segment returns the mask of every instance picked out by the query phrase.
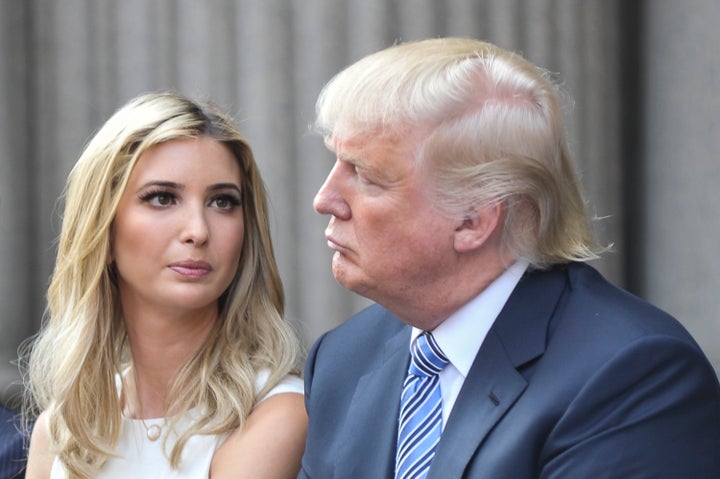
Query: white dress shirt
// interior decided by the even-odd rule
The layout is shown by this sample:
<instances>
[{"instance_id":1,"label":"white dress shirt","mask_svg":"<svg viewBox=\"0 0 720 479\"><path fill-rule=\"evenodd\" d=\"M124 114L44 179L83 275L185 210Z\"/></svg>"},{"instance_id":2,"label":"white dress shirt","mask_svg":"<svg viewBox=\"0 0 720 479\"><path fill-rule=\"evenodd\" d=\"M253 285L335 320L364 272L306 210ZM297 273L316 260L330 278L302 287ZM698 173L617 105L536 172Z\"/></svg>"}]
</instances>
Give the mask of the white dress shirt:
<instances>
[{"instance_id":1,"label":"white dress shirt","mask_svg":"<svg viewBox=\"0 0 720 479\"><path fill-rule=\"evenodd\" d=\"M450 362L439 374L442 397L442 412L444 428L467 374L488 332L528 266L526 261L518 261L506 270L478 295L450 316L431 332L434 338ZM423 330L412 328L411 344Z\"/></svg>"}]
</instances>

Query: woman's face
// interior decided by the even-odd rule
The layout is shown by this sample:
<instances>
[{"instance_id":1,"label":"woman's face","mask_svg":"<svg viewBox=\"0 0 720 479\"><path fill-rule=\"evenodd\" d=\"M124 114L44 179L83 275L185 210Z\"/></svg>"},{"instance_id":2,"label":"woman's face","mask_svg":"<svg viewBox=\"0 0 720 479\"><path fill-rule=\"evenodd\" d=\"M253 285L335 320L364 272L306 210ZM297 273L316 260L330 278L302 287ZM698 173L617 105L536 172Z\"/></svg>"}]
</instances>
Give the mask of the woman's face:
<instances>
[{"instance_id":1,"label":"woman's face","mask_svg":"<svg viewBox=\"0 0 720 479\"><path fill-rule=\"evenodd\" d=\"M125 313L155 312L160 314L216 313L218 299L228 287L237 271L244 235L243 207L241 203L241 170L236 159L226 146L208 136L191 139L178 139L155 145L140 156L121 199L112 229L112 254L116 265L121 303Z\"/></svg>"}]
</instances>

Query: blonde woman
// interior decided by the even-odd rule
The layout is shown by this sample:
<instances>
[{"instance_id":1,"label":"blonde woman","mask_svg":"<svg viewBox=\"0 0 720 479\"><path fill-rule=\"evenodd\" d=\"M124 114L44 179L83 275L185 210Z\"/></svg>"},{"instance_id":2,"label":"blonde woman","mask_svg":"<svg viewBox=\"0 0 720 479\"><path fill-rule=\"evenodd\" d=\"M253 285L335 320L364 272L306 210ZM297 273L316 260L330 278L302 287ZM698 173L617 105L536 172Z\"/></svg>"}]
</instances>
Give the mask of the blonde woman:
<instances>
[{"instance_id":1,"label":"blonde woman","mask_svg":"<svg viewBox=\"0 0 720 479\"><path fill-rule=\"evenodd\" d=\"M295 477L299 469L307 424L300 379L294 375L298 349L295 337L283 319L284 295L271 244L265 190L249 145L223 111L168 92L140 96L116 112L91 140L67 179L64 214L56 265L49 289L47 321L31 349L28 370L29 404L41 413L32 431L27 478L155 477L270 478Z\"/></svg>"}]
</instances>

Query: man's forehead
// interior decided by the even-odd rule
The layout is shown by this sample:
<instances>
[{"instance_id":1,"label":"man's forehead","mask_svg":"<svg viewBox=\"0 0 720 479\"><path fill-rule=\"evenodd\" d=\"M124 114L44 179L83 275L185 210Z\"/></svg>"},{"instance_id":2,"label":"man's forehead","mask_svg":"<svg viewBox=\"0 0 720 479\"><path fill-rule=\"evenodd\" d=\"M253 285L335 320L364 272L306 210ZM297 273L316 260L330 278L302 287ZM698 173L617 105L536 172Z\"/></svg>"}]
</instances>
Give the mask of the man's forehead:
<instances>
[{"instance_id":1,"label":"man's forehead","mask_svg":"<svg viewBox=\"0 0 720 479\"><path fill-rule=\"evenodd\" d=\"M352 155L352 151L360 150L378 146L394 148L402 146L407 143L407 139L399 135L378 129L370 129L366 130L358 130L351 132L335 133L330 137L325 140L326 146L332 151L339 154L348 154Z\"/></svg>"},{"instance_id":2,"label":"man's forehead","mask_svg":"<svg viewBox=\"0 0 720 479\"><path fill-rule=\"evenodd\" d=\"M368 143L372 141L370 138L360 139L355 138L351 140L335 140L329 149L334 152L338 159L358 166L362 166L368 163L367 158L369 153L377 143Z\"/></svg>"},{"instance_id":3,"label":"man's forehead","mask_svg":"<svg viewBox=\"0 0 720 479\"><path fill-rule=\"evenodd\" d=\"M333 150L338 160L351 164L362 170L365 175L370 175L377 181L383 181L387 184L395 182L402 178L407 177L414 164L414 150L416 142L409 138L400 138L396 136L380 135L380 136L366 132L347 137L333 137Z\"/></svg>"}]
</instances>

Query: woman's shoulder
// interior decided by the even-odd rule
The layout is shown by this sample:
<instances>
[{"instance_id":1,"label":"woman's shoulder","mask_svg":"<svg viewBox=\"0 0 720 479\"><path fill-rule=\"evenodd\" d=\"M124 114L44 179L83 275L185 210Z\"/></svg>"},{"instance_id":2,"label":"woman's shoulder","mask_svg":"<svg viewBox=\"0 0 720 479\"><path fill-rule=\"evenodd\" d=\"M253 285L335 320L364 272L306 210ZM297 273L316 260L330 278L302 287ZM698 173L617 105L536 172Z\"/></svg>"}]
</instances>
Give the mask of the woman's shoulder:
<instances>
[{"instance_id":1,"label":"woman's shoulder","mask_svg":"<svg viewBox=\"0 0 720 479\"><path fill-rule=\"evenodd\" d=\"M308 421L304 403L302 380L297 375L288 374L271 387L257 403L248 416L243 426L232 432L216 452L211 465L211 478L221 478L296 477L300 467L300 462L304 447ZM266 390L271 377L270 370L260 370L256 376L256 393Z\"/></svg>"},{"instance_id":2,"label":"woman's shoulder","mask_svg":"<svg viewBox=\"0 0 720 479\"><path fill-rule=\"evenodd\" d=\"M280 477L296 477L300 467L300 461L304 448L308 420L304 405L304 399L297 389L297 381L301 381L295 376L284 378L272 391L280 391L270 396L266 396L252 411L243 426L232 433L217 451L213 460L211 474L213 478L231 477L235 478ZM242 471L242 475L238 477L238 471ZM292 394L280 394L288 391ZM292 389L284 389L288 385Z\"/></svg>"},{"instance_id":3,"label":"woman's shoulder","mask_svg":"<svg viewBox=\"0 0 720 479\"><path fill-rule=\"evenodd\" d=\"M302 379L298 375L289 374L284 377L265 394L260 401L264 401L271 397L280 394L287 393L304 394L304 387ZM255 386L256 390L256 394L258 394L266 387L268 379L270 378L270 370L264 369L258 372L256 376L256 382Z\"/></svg>"}]
</instances>

